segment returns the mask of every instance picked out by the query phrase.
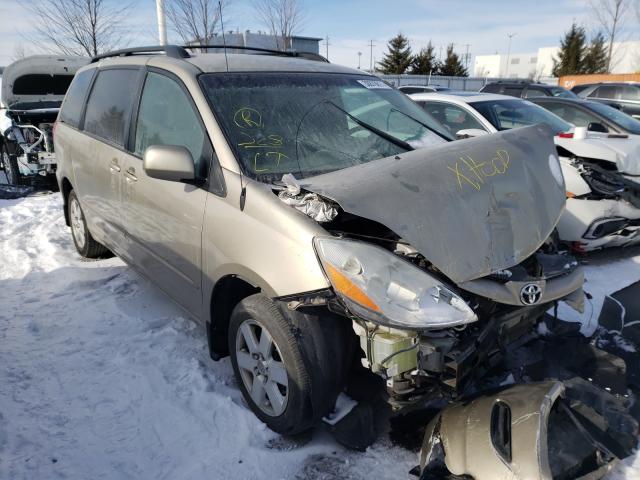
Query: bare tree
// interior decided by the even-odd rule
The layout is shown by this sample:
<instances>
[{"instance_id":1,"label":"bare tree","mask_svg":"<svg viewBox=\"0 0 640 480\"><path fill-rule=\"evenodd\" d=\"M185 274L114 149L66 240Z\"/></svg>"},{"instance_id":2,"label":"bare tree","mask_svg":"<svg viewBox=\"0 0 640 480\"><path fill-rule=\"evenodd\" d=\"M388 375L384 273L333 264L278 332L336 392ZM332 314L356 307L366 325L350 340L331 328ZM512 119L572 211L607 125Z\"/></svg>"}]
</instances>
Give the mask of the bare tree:
<instances>
[{"instance_id":1,"label":"bare tree","mask_svg":"<svg viewBox=\"0 0 640 480\"><path fill-rule=\"evenodd\" d=\"M15 46L13 50L12 60L15 61L26 57L32 54L29 49L28 49L23 45L25 44L20 43Z\"/></svg>"},{"instance_id":2,"label":"bare tree","mask_svg":"<svg viewBox=\"0 0 640 480\"><path fill-rule=\"evenodd\" d=\"M202 44L209 43L215 32L220 22L221 9L223 14L230 1L206 0L168 0L166 12L168 19L185 44L195 42Z\"/></svg>"},{"instance_id":3,"label":"bare tree","mask_svg":"<svg viewBox=\"0 0 640 480\"><path fill-rule=\"evenodd\" d=\"M124 43L124 24L131 5L125 5L115 0L33 0L26 2L26 8L33 14L36 35L41 44L52 45L57 50L65 54L94 56L100 53L111 50Z\"/></svg>"},{"instance_id":4,"label":"bare tree","mask_svg":"<svg viewBox=\"0 0 640 480\"><path fill-rule=\"evenodd\" d=\"M276 35L276 45L277 49L283 49L290 48L290 38L301 25L305 18L305 14L301 0L253 0L253 6L259 18L272 35Z\"/></svg>"},{"instance_id":5,"label":"bare tree","mask_svg":"<svg viewBox=\"0 0 640 480\"><path fill-rule=\"evenodd\" d=\"M602 30L607 40L607 71L610 72L612 68L613 50L613 45L623 29L627 19L629 11L635 0L588 0L594 18Z\"/></svg>"}]
</instances>

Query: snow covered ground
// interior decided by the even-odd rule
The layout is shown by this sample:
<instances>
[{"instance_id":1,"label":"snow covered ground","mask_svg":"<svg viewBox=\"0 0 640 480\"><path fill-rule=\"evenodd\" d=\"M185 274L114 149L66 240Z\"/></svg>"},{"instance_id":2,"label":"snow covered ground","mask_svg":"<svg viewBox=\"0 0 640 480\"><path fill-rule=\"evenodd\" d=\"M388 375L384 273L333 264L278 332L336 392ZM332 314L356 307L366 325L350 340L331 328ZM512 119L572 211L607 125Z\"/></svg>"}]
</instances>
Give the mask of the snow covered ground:
<instances>
[{"instance_id":1,"label":"snow covered ground","mask_svg":"<svg viewBox=\"0 0 640 480\"><path fill-rule=\"evenodd\" d=\"M365 453L349 452L338 446L326 432L318 430L309 442L284 441L261 424L244 405L228 359L216 363L209 360L203 327L195 323L153 286L115 258L89 262L81 260L74 250L69 231L64 224L60 195L56 194L16 200L0 200L0 479L226 479L283 478L306 479L406 479L408 470L417 463L417 454L394 446L385 437ZM594 296L594 322L604 295L640 279L640 249L611 255L595 256L587 267L588 289ZM611 478L640 478L640 458L630 459Z\"/></svg>"}]
</instances>

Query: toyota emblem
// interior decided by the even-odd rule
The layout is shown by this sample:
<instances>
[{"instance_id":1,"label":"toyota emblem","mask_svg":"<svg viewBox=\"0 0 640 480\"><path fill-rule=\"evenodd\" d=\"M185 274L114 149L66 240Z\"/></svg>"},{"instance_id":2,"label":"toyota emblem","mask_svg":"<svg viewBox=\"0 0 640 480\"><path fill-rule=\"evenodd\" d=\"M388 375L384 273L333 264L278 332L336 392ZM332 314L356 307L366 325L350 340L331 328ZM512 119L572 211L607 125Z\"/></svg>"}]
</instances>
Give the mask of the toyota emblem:
<instances>
[{"instance_id":1,"label":"toyota emblem","mask_svg":"<svg viewBox=\"0 0 640 480\"><path fill-rule=\"evenodd\" d=\"M529 283L522 287L520 292L520 296L521 302L525 305L533 305L537 303L540 299L542 294L542 290L537 284Z\"/></svg>"}]
</instances>

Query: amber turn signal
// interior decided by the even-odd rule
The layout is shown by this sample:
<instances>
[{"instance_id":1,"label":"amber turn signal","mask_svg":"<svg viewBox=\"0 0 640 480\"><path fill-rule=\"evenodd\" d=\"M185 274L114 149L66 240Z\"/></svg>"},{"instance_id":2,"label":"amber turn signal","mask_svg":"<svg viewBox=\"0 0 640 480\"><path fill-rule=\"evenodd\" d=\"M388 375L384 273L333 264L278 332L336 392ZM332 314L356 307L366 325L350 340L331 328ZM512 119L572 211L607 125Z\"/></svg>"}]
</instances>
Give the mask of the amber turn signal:
<instances>
[{"instance_id":1,"label":"amber turn signal","mask_svg":"<svg viewBox=\"0 0 640 480\"><path fill-rule=\"evenodd\" d=\"M327 263L326 266L326 272L330 279L332 284L337 291L344 296L362 306L376 312L380 312L380 308L356 285L347 277L331 265Z\"/></svg>"}]
</instances>

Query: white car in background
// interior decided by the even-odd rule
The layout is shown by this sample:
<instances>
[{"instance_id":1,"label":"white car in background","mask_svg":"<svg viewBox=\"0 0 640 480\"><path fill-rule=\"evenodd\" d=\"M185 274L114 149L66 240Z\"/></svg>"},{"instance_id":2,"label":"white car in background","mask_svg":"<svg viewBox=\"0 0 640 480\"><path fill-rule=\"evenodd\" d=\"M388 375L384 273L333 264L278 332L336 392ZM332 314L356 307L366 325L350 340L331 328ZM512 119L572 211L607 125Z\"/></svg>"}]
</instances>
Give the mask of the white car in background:
<instances>
[{"instance_id":1,"label":"white car in background","mask_svg":"<svg viewBox=\"0 0 640 480\"><path fill-rule=\"evenodd\" d=\"M470 92L451 92L447 94L434 93L409 95L458 138L467 138L538 123L546 123L553 132L567 191L567 205L557 227L560 239L579 251L588 251L606 247L631 245L640 242L640 141L634 137L593 135L583 127L575 127L545 109L525 100L501 95Z\"/></svg>"}]
</instances>

